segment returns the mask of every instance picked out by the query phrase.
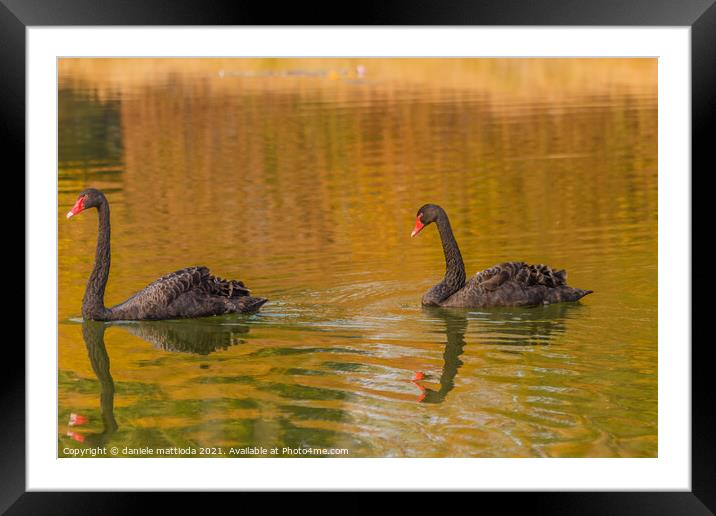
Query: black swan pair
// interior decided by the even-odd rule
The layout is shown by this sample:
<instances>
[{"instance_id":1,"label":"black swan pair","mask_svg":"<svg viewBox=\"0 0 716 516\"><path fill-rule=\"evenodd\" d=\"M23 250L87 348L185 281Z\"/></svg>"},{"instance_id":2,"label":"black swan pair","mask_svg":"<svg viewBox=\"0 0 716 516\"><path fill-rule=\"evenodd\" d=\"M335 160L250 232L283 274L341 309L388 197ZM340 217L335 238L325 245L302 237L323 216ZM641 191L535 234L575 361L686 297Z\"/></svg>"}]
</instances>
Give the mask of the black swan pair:
<instances>
[{"instance_id":1,"label":"black swan pair","mask_svg":"<svg viewBox=\"0 0 716 516\"><path fill-rule=\"evenodd\" d=\"M124 320L153 320L200 317L256 311L268 300L249 296L249 291L242 282L222 279L211 275L208 268L200 266L185 268L161 277L121 304L108 308L104 304L104 293L110 270L110 218L108 201L100 190L88 189L81 193L73 207L67 214L67 219L89 208L96 208L98 212L99 230L94 267L87 284L82 305L83 319L101 321ZM592 291L573 288L566 285L566 271L555 270L545 265L529 265L523 262L506 262L480 272L467 281L463 261L446 213L440 206L428 204L419 209L412 237L427 225L436 222L441 239L446 263L445 278L422 297L422 304L428 306L461 307L465 308L536 305L578 300Z\"/></svg>"},{"instance_id":2,"label":"black swan pair","mask_svg":"<svg viewBox=\"0 0 716 516\"><path fill-rule=\"evenodd\" d=\"M173 272L156 280L121 304L108 308L104 304L104 294L110 267L110 216L109 203L101 191L90 188L81 193L73 207L67 214L67 219L89 208L96 208L98 212L99 229L94 267L88 281L82 304L82 315L85 320L110 321L115 320L154 320L210 316L231 313L254 312L268 300L249 296L249 291L242 282L222 279L211 275L208 268L201 266L190 267Z\"/></svg>"}]
</instances>

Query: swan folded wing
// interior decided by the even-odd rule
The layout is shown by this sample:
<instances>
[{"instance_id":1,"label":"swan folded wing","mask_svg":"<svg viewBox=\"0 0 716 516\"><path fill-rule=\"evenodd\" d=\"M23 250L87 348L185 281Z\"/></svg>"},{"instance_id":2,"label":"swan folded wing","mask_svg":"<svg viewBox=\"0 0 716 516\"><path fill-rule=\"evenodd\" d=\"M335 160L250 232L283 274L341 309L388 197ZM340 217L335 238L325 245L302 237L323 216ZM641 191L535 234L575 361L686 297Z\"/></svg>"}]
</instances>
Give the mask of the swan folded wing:
<instances>
[{"instance_id":1,"label":"swan folded wing","mask_svg":"<svg viewBox=\"0 0 716 516\"><path fill-rule=\"evenodd\" d=\"M202 286L206 289L208 293L214 295L222 297L232 298L248 296L250 292L245 286L243 282L235 280L227 280L213 276L209 276L206 281Z\"/></svg>"},{"instance_id":2,"label":"swan folded wing","mask_svg":"<svg viewBox=\"0 0 716 516\"><path fill-rule=\"evenodd\" d=\"M527 265L525 262L505 262L493 266L477 273L473 278L472 283L483 287L488 290L493 290L501 285L505 282L517 278L520 273Z\"/></svg>"},{"instance_id":3,"label":"swan folded wing","mask_svg":"<svg viewBox=\"0 0 716 516\"><path fill-rule=\"evenodd\" d=\"M566 270L556 270L546 265L542 264L530 265L524 262L505 262L486 269L476 274L470 283L476 284L488 290L493 290L507 281L513 280L526 286L543 285L549 287L556 287L566 285Z\"/></svg>"},{"instance_id":4,"label":"swan folded wing","mask_svg":"<svg viewBox=\"0 0 716 516\"><path fill-rule=\"evenodd\" d=\"M566 285L566 272L564 269L556 270L549 266L541 264L535 265L527 265L521 270L516 279L525 283L530 286L537 285L543 285L552 288L558 287Z\"/></svg>"},{"instance_id":5,"label":"swan folded wing","mask_svg":"<svg viewBox=\"0 0 716 516\"><path fill-rule=\"evenodd\" d=\"M182 294L199 287L208 280L211 276L208 268L199 266L197 267L190 267L173 272L161 277L150 284L141 292L141 296L145 303L148 302L154 306L167 306L178 297Z\"/></svg>"}]
</instances>

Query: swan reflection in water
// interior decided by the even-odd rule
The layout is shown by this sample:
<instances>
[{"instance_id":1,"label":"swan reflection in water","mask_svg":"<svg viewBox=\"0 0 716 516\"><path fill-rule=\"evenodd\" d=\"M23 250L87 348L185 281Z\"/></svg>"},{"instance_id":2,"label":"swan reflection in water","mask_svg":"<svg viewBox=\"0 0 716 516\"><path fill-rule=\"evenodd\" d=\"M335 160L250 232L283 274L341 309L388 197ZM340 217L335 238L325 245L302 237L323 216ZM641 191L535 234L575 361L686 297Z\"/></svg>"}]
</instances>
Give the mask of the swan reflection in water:
<instances>
[{"instance_id":1,"label":"swan reflection in water","mask_svg":"<svg viewBox=\"0 0 716 516\"><path fill-rule=\"evenodd\" d=\"M67 432L74 438L92 446L102 445L106 438L117 431L118 427L114 415L114 400L115 386L110 371L110 362L104 342L104 335L107 323L88 320L82 323L82 333L91 366L100 384L100 412L103 424L102 432L94 434L79 434L75 432Z\"/></svg>"},{"instance_id":2,"label":"swan reflection in water","mask_svg":"<svg viewBox=\"0 0 716 516\"><path fill-rule=\"evenodd\" d=\"M249 329L248 325L239 323L235 321L221 323L218 318L207 318L203 319L192 319L152 321L126 321L115 325L152 344L156 349L173 352L180 352L205 355L218 351L225 350L234 345L240 344L244 342L240 337L248 333Z\"/></svg>"},{"instance_id":3,"label":"swan reflection in water","mask_svg":"<svg viewBox=\"0 0 716 516\"><path fill-rule=\"evenodd\" d=\"M438 307L422 307L430 322L442 324L447 338L443 358L443 368L439 379L440 389L434 390L418 383L425 376L417 372L413 382L422 392L417 401L425 403L442 403L455 385L455 377L463 363L459 358L463 353L466 343L465 336L470 324L474 344L505 346L514 346L516 350L523 346L547 345L558 335L564 333L569 312L583 306L578 303L563 303L528 308L515 307L478 312Z\"/></svg>"},{"instance_id":4,"label":"swan reflection in water","mask_svg":"<svg viewBox=\"0 0 716 516\"><path fill-rule=\"evenodd\" d=\"M114 414L114 403L115 385L110 370L110 359L105 346L104 338L105 330L110 326L119 327L150 343L157 349L173 352L181 352L206 355L216 351L225 350L234 345L245 342L238 337L249 332L248 325L233 322L229 324L217 324L213 318L212 321L193 320L153 321L110 323L88 320L82 322L82 333L91 366L100 384L100 412L103 424L103 431L93 434L82 434L69 430L68 434L74 439L93 446L101 445L107 437L116 432L118 427ZM70 426L86 423L86 418L73 413L70 417Z\"/></svg>"}]
</instances>

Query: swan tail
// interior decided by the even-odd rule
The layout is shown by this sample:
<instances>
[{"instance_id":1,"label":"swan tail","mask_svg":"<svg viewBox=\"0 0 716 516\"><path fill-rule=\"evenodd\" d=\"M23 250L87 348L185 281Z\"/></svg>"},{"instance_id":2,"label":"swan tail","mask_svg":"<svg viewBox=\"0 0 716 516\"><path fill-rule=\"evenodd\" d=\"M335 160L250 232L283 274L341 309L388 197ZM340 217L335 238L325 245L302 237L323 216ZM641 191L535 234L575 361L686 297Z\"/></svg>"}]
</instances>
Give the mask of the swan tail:
<instances>
[{"instance_id":1,"label":"swan tail","mask_svg":"<svg viewBox=\"0 0 716 516\"><path fill-rule=\"evenodd\" d=\"M567 301L576 301L595 291L591 290L586 290L575 288L568 287L569 291L565 296Z\"/></svg>"},{"instance_id":2,"label":"swan tail","mask_svg":"<svg viewBox=\"0 0 716 516\"><path fill-rule=\"evenodd\" d=\"M269 299L248 296L244 296L235 299L233 304L235 305L237 312L242 312L246 313L255 312L259 310L262 305L266 303Z\"/></svg>"},{"instance_id":3,"label":"swan tail","mask_svg":"<svg viewBox=\"0 0 716 516\"><path fill-rule=\"evenodd\" d=\"M594 292L591 290L586 290L565 286L550 289L546 294L543 300L543 304L549 304L563 302L572 302L577 301L589 294Z\"/></svg>"}]
</instances>

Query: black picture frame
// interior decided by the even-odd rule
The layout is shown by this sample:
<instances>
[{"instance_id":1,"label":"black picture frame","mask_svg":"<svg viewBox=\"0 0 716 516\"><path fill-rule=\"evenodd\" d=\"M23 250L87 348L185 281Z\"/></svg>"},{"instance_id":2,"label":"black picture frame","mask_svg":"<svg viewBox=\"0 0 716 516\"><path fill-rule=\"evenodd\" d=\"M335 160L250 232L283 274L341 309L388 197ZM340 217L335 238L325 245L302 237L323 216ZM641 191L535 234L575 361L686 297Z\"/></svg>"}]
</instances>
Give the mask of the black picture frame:
<instances>
[{"instance_id":1,"label":"black picture frame","mask_svg":"<svg viewBox=\"0 0 716 516\"><path fill-rule=\"evenodd\" d=\"M33 26L139 25L442 25L687 26L691 28L692 118L692 170L714 171L713 132L716 116L716 0L493 0L446 2L439 1L362 3L353 10L340 3L318 7L296 2L279 6L241 1L208 4L194 0L117 0L100 2L96 0L0 0L0 68L2 72L0 140L4 156L25 169L25 30ZM692 488L691 492L547 493L479 493L480 497L503 498L494 501L522 504L548 514L584 513L593 514L713 514L716 510L716 455L712 437L716 433L714 412L709 403L710 363L705 346L692 346ZM53 493L25 492L25 349L6 343L1 388L3 422L0 441L0 509L12 514L126 514L146 506L148 493ZM161 497L165 510L178 503L187 509L185 497L173 493ZM371 510L371 501L351 494L352 510ZM424 507L423 497L412 497L401 507L404 512ZM304 504L315 495L307 493L295 503ZM312 508L321 505L320 499L308 502Z\"/></svg>"}]
</instances>

